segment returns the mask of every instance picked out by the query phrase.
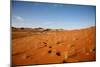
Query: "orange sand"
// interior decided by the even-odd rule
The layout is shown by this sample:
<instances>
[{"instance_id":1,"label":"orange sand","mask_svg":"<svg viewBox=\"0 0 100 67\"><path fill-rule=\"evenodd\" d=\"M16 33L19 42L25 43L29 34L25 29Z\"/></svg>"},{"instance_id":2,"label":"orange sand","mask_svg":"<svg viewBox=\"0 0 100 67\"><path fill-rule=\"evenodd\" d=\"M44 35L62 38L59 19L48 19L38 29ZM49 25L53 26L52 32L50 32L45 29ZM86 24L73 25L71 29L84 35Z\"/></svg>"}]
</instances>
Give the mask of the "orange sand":
<instances>
[{"instance_id":1,"label":"orange sand","mask_svg":"<svg viewBox=\"0 0 100 67\"><path fill-rule=\"evenodd\" d=\"M96 51L95 53L96 48L95 37L95 27L89 27L91 28L76 30L69 30L55 31L39 32L37 33L28 31L24 32L12 31L12 38L13 36L12 41L12 64L15 65L26 65L43 64L60 63L74 62L89 61L95 61L96 59L96 55L95 57Z\"/></svg>"}]
</instances>

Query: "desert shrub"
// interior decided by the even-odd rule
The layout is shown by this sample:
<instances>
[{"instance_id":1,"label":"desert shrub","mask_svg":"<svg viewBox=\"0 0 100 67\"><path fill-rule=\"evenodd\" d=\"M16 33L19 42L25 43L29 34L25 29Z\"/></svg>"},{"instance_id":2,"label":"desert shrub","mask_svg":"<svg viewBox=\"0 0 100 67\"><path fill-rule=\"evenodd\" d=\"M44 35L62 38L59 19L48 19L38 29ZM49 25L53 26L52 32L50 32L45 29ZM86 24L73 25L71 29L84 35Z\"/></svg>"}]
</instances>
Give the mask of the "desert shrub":
<instances>
[{"instance_id":1,"label":"desert shrub","mask_svg":"<svg viewBox=\"0 0 100 67\"><path fill-rule=\"evenodd\" d=\"M46 29L43 31L50 31L52 29Z\"/></svg>"},{"instance_id":2,"label":"desert shrub","mask_svg":"<svg viewBox=\"0 0 100 67\"><path fill-rule=\"evenodd\" d=\"M22 28L19 29L24 30L23 26Z\"/></svg>"}]
</instances>

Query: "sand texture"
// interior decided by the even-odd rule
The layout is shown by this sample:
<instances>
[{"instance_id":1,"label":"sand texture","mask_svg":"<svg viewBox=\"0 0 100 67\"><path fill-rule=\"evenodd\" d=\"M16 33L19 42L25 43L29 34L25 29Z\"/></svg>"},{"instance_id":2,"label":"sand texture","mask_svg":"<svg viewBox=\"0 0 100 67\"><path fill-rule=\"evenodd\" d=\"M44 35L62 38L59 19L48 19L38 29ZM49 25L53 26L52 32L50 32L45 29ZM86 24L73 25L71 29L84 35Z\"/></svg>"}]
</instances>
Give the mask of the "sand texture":
<instances>
[{"instance_id":1,"label":"sand texture","mask_svg":"<svg viewBox=\"0 0 100 67\"><path fill-rule=\"evenodd\" d=\"M46 29L48 30L37 29L33 30L31 29L27 29L23 28L19 30L15 29L12 29L12 64L15 65L27 65L44 64L61 63L77 62L90 61L95 61L96 59L96 55L95 57L96 53L95 32L95 27L91 27L82 29L74 30L54 30Z\"/></svg>"}]
</instances>

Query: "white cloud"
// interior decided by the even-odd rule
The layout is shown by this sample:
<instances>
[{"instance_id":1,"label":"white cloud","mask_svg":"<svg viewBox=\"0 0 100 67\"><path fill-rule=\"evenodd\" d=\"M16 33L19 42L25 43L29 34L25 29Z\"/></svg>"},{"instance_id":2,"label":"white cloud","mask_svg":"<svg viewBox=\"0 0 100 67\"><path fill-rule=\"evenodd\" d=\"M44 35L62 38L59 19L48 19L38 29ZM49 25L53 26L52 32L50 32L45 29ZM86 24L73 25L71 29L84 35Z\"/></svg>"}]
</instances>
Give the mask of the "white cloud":
<instances>
[{"instance_id":1,"label":"white cloud","mask_svg":"<svg viewBox=\"0 0 100 67\"><path fill-rule=\"evenodd\" d=\"M23 20L25 19L20 16L14 16L15 19L20 22L25 21Z\"/></svg>"}]
</instances>

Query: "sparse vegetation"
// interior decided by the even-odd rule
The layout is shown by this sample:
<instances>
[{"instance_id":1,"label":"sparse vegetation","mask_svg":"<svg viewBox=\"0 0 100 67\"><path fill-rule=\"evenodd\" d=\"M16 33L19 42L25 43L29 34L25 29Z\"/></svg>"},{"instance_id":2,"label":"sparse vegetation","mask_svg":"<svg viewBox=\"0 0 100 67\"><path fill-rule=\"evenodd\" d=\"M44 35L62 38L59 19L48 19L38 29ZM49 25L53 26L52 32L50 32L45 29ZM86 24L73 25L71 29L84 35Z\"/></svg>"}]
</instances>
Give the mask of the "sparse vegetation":
<instances>
[{"instance_id":1,"label":"sparse vegetation","mask_svg":"<svg viewBox=\"0 0 100 67\"><path fill-rule=\"evenodd\" d=\"M85 61L89 60L87 61L95 60L95 54L96 48L94 48L95 44L95 40L92 38L95 38L95 27L91 29L91 28L76 30L68 30L70 31L64 30L54 30L50 29L36 28L30 29L32 28L18 28L12 27L12 48L13 52L12 57L13 59L12 60L15 65L19 65L36 64L44 64L44 60L46 65L46 63L58 63L60 62L61 63L72 62ZM82 34L86 33L85 36ZM27 51L25 52L23 54L23 51ZM86 48L86 50L83 49ZM86 59L88 60L83 60ZM29 63L24 63L27 62ZM46 33L43 33L44 32ZM51 34L48 34L49 33ZM91 41L88 41L89 40ZM94 47L91 47L92 46Z\"/></svg>"}]
</instances>

